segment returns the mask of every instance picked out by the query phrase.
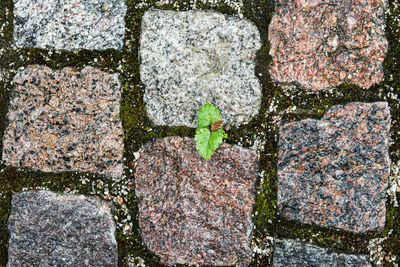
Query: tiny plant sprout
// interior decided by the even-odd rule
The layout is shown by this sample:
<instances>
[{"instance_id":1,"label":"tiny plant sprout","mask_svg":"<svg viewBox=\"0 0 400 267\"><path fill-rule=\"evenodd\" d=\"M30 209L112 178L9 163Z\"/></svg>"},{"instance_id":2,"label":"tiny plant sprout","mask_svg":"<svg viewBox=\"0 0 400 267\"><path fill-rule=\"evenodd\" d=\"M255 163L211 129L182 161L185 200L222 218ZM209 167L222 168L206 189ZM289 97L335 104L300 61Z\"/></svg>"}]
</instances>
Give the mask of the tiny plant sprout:
<instances>
[{"instance_id":1,"label":"tiny plant sprout","mask_svg":"<svg viewBox=\"0 0 400 267\"><path fill-rule=\"evenodd\" d=\"M221 115L218 108L207 102L204 106L199 109L197 118L199 125L196 131L195 137L196 143L196 148L200 153L201 156L207 161L208 161L213 153L213 151L217 149L222 142L224 138L227 138L227 134L225 132L222 127L223 123L223 120L221 120Z\"/></svg>"}]
</instances>

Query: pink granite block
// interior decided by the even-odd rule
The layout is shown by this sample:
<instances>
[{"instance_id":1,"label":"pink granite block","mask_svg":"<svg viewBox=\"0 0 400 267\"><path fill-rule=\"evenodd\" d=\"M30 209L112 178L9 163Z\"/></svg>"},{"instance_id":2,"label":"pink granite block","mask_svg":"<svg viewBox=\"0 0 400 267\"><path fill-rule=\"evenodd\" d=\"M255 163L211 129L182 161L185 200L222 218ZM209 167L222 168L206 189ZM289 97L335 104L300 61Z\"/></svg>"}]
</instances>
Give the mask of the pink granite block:
<instances>
[{"instance_id":1,"label":"pink granite block","mask_svg":"<svg viewBox=\"0 0 400 267\"><path fill-rule=\"evenodd\" d=\"M112 176L121 176L123 169L122 161L123 151L123 128L119 116L121 93L121 87L117 74L110 74L91 67L85 67L82 71L78 72L70 68L59 70L53 70L45 66L33 65L16 74L13 80L15 87L13 92L7 117L7 125L3 139L3 149L2 160L8 165L20 167L26 167L46 172L71 171L89 171Z\"/></svg>"},{"instance_id":2,"label":"pink granite block","mask_svg":"<svg viewBox=\"0 0 400 267\"><path fill-rule=\"evenodd\" d=\"M195 149L195 141L189 138L173 137L166 137L145 145L140 151L140 157L136 163L137 167L135 172L136 192L139 199L139 224L142 238L146 246L160 258L163 264L173 264L246 265L251 262L252 257L250 245L253 225L251 218L253 205L255 201L254 190L258 167L257 155L254 151L224 143L213 155L210 161L205 161Z\"/></svg>"},{"instance_id":3,"label":"pink granite block","mask_svg":"<svg viewBox=\"0 0 400 267\"><path fill-rule=\"evenodd\" d=\"M388 48L388 44L384 32L386 0L345 0L341 1L329 0L314 0L310 1L302 0L278 0L275 14L272 19L269 29L269 40L271 44L270 54L272 58L270 73L272 80L285 85L293 84L308 90L319 90L334 87L346 81L367 88L383 80L383 61Z\"/></svg>"}]
</instances>

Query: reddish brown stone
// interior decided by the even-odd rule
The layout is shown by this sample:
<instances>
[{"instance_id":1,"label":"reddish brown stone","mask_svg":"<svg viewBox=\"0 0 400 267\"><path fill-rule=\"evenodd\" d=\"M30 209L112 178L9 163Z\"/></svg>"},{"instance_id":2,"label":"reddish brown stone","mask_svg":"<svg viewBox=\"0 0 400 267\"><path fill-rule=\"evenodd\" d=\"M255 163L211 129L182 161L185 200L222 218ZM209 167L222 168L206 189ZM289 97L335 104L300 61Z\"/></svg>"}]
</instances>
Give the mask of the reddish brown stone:
<instances>
[{"instance_id":1,"label":"reddish brown stone","mask_svg":"<svg viewBox=\"0 0 400 267\"><path fill-rule=\"evenodd\" d=\"M319 90L336 86L346 81L368 88L372 85L380 82L383 78L383 62L388 46L384 31L385 19L384 13L386 0L345 0L341 1L329 0L278 0L275 14L269 28L269 38L271 45L270 53L272 57L272 63L270 71L271 77L275 82L286 84L294 84L309 90Z\"/></svg>"},{"instance_id":2,"label":"reddish brown stone","mask_svg":"<svg viewBox=\"0 0 400 267\"><path fill-rule=\"evenodd\" d=\"M119 108L121 96L121 87L117 74L110 74L89 66L78 72L69 67L61 70L54 70L45 66L33 65L17 73L13 80L15 87L7 116L8 124L4 134L3 150L2 159L8 165L20 167L28 167L33 169L47 172L66 171L90 171L112 176L121 176L123 169L122 159L123 153L123 129L119 114Z\"/></svg>"},{"instance_id":3,"label":"reddish brown stone","mask_svg":"<svg viewBox=\"0 0 400 267\"><path fill-rule=\"evenodd\" d=\"M355 103L333 106L324 116L321 120L309 119L285 123L280 130L278 165L278 208L282 215L290 219L297 220L303 223L312 223L324 226L329 226L357 232L378 231L383 229L385 222L385 195L390 171L389 142L390 115L387 102L377 102L375 103Z\"/></svg>"},{"instance_id":4,"label":"reddish brown stone","mask_svg":"<svg viewBox=\"0 0 400 267\"><path fill-rule=\"evenodd\" d=\"M246 265L251 261L251 248L250 244L253 224L251 220L252 208L255 201L254 190L258 167L257 154L253 151L224 143L213 155L210 161L205 161L195 149L195 142L191 138L169 137L157 140L144 146L140 153L135 173L136 193L139 199L139 222L142 238L147 247L160 257L162 264L173 264Z\"/></svg>"}]
</instances>

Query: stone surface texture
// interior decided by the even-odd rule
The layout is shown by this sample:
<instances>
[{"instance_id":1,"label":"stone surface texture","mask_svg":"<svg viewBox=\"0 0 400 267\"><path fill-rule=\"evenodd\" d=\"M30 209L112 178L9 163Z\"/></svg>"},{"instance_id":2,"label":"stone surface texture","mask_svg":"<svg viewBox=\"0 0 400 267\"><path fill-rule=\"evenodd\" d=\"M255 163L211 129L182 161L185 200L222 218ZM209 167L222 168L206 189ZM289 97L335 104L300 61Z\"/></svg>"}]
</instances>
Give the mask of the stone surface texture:
<instances>
[{"instance_id":1,"label":"stone surface texture","mask_svg":"<svg viewBox=\"0 0 400 267\"><path fill-rule=\"evenodd\" d=\"M389 145L389 140L390 117L388 104L384 102L366 103L355 102L344 105L335 105L319 120L309 119L285 123L280 129L280 134L278 160L278 208L282 215L290 219L298 220L303 223L313 223L324 226L330 226L355 232L380 231L384 228L386 211L385 204L385 194L390 172Z\"/></svg>"},{"instance_id":2,"label":"stone surface texture","mask_svg":"<svg viewBox=\"0 0 400 267\"><path fill-rule=\"evenodd\" d=\"M254 189L258 168L258 160L255 152L244 148L223 143L207 163L195 149L195 141L189 138L173 137L166 137L145 145L140 151L140 157L136 163L137 167L135 172L136 192L139 199L139 224L143 241L148 248L160 257L162 264L173 264L246 265L251 261L252 257L250 244L253 224L251 219L252 207L255 202Z\"/></svg>"},{"instance_id":3,"label":"stone surface texture","mask_svg":"<svg viewBox=\"0 0 400 267\"><path fill-rule=\"evenodd\" d=\"M81 72L77 72L70 68L59 70L53 70L45 66L33 65L16 74L13 80L15 87L11 99L7 116L7 126L3 138L3 151L2 158L5 164L20 167L28 167L33 169L47 172L58 171L89 171L115 177L122 175L123 167L122 161L123 153L123 129L119 115L120 111L121 87L117 74L109 74L92 67L85 67Z\"/></svg>"},{"instance_id":4,"label":"stone surface texture","mask_svg":"<svg viewBox=\"0 0 400 267\"><path fill-rule=\"evenodd\" d=\"M310 244L306 244L287 239L280 240L276 238L275 243L275 248L273 258L273 267L303 267L312 266L341 267L348 266L367 267L371 266L368 260L368 257L364 255L357 255L338 253L331 250L318 247Z\"/></svg>"},{"instance_id":5,"label":"stone surface texture","mask_svg":"<svg viewBox=\"0 0 400 267\"><path fill-rule=\"evenodd\" d=\"M86 197L82 195L62 195L47 191L28 191L13 195L11 212L8 222L8 228L10 232L8 262L8 267L19 266L117 266L118 260L117 244L115 237L115 225L110 212L110 208L107 203L96 197Z\"/></svg>"},{"instance_id":6,"label":"stone surface texture","mask_svg":"<svg viewBox=\"0 0 400 267\"><path fill-rule=\"evenodd\" d=\"M122 49L125 32L125 14L127 9L125 1L117 0L97 0L93 1L71 0L43 0L39 1L33 0L14 0L14 38L15 42L18 47L31 47L63 49L67 50L88 49L103 50L109 48L118 49Z\"/></svg>"},{"instance_id":7,"label":"stone surface texture","mask_svg":"<svg viewBox=\"0 0 400 267\"><path fill-rule=\"evenodd\" d=\"M388 48L388 43L385 37L385 14L386 0L344 0L340 1L332 0L300 0L296 1L288 0L278 0L275 13L269 27L269 40L271 44L270 54L272 58L270 73L273 81L285 84L293 84L309 90L319 90L334 87L346 81L367 88L383 80L383 61Z\"/></svg>"},{"instance_id":8,"label":"stone surface texture","mask_svg":"<svg viewBox=\"0 0 400 267\"><path fill-rule=\"evenodd\" d=\"M196 117L198 109L206 103L211 103L218 107L221 112L223 119L237 125L248 122L251 118L257 114L261 103L261 86L254 72L255 65L254 61L255 53L261 46L259 33L255 25L249 21L235 17L229 17L216 12L206 11L195 11L177 12L152 9L144 14L142 22L140 44L140 69L141 79L145 86L144 100L149 118L157 125L197 127Z\"/></svg>"}]
</instances>

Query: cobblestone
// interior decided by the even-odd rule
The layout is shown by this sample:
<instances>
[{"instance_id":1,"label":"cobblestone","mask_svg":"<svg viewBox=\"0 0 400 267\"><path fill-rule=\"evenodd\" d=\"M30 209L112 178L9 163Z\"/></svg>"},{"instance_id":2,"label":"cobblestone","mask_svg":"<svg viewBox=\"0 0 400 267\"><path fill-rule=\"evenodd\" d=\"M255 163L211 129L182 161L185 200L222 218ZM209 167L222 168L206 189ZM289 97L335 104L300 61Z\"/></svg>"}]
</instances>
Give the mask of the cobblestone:
<instances>
[{"instance_id":1,"label":"cobblestone","mask_svg":"<svg viewBox=\"0 0 400 267\"><path fill-rule=\"evenodd\" d=\"M62 195L47 191L29 191L13 195L11 214L8 221L8 228L10 232L8 263L9 267L18 266L117 266L117 245L115 237L115 227L108 204L95 197L86 197L82 195Z\"/></svg>"},{"instance_id":2,"label":"cobblestone","mask_svg":"<svg viewBox=\"0 0 400 267\"><path fill-rule=\"evenodd\" d=\"M62 70L54 70L44 66L33 65L16 74L13 80L15 88L7 116L8 122L4 137L2 158L5 164L13 166L26 167L47 172L60 171L91 171L110 176L121 176L123 168L122 162L123 150L123 131L121 121L119 117L121 93L121 87L117 74L108 74L92 67L86 67L79 73L68 67Z\"/></svg>"},{"instance_id":3,"label":"cobblestone","mask_svg":"<svg viewBox=\"0 0 400 267\"><path fill-rule=\"evenodd\" d=\"M271 45L270 53L272 57L272 62L270 72L272 80L278 83L287 84L294 84L309 90L320 90L334 87L346 81L367 88L383 80L383 61L388 48L388 44L384 32L386 0L345 0L341 1L331 0L316 0L306 1L278 0L276 11L269 28L269 37Z\"/></svg>"},{"instance_id":4,"label":"cobblestone","mask_svg":"<svg viewBox=\"0 0 400 267\"><path fill-rule=\"evenodd\" d=\"M194 139L176 137L163 138L146 145L141 151L135 172L136 194L139 199L139 224L143 240L147 247L160 257L162 264L176 264L247 265L251 260L251 249L250 245L253 224L251 219L252 207L255 201L254 190L257 168L257 157L255 152L241 147L224 144L216 151L210 161L206 162L195 149Z\"/></svg>"},{"instance_id":5,"label":"cobblestone","mask_svg":"<svg viewBox=\"0 0 400 267\"><path fill-rule=\"evenodd\" d=\"M289 266L293 267L316 266L323 266L342 267L347 266L370 267L371 265L368 261L368 257L364 255L357 255L341 253L338 253L331 250L318 247L314 245L297 242L293 240L285 239L281 240L277 239L275 241L275 249L273 259L273 267L285 267Z\"/></svg>"},{"instance_id":6,"label":"cobblestone","mask_svg":"<svg viewBox=\"0 0 400 267\"><path fill-rule=\"evenodd\" d=\"M226 16L217 12L203 11L193 11L179 12L156 10L150 10L144 14L142 23L140 45L140 67L141 79L145 86L144 100L148 116L156 125L197 127L196 117L197 110L206 103L211 103L218 107L224 120L229 121L236 125L249 122L258 112L261 102L261 86L254 72L255 65L254 60L256 51L261 47L259 32L253 23L247 20Z\"/></svg>"},{"instance_id":7,"label":"cobblestone","mask_svg":"<svg viewBox=\"0 0 400 267\"><path fill-rule=\"evenodd\" d=\"M329 226L356 232L381 231L384 227L386 215L386 190L390 173L389 140L390 116L387 102L363 103L356 102L351 104L334 106L319 120L309 119L285 123L280 130L278 170L278 208L282 215L290 219L298 220L303 223L313 223L324 226Z\"/></svg>"}]
</instances>

